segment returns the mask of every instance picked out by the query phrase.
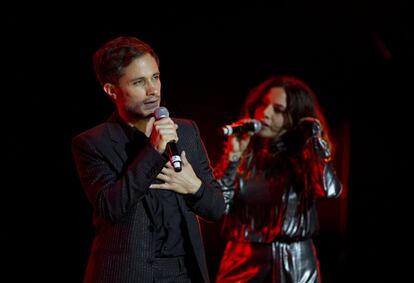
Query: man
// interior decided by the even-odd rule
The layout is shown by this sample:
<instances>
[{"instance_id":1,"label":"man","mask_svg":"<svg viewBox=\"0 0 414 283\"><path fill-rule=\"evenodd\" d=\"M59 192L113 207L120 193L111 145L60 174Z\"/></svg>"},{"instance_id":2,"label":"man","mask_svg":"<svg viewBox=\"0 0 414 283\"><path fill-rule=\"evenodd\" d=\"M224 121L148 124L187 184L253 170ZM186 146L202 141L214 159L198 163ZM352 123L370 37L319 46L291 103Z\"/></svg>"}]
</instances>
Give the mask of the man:
<instances>
[{"instance_id":1,"label":"man","mask_svg":"<svg viewBox=\"0 0 414 283\"><path fill-rule=\"evenodd\" d=\"M75 137L72 142L72 150L81 182L87 196L93 207L93 219L95 234L85 275L83 282L209 282L206 259L197 217L210 221L218 220L224 212L224 200L218 184L214 179L207 154L196 125L192 120L172 119L168 116L155 119L154 112L160 106L161 94L161 86L158 56L149 45L134 37L118 37L104 44L94 55L94 66L96 75L104 90L116 107L116 111L109 120ZM181 154L182 168L181 172L176 172L170 163L167 148L169 142L174 142Z\"/></svg>"}]
</instances>

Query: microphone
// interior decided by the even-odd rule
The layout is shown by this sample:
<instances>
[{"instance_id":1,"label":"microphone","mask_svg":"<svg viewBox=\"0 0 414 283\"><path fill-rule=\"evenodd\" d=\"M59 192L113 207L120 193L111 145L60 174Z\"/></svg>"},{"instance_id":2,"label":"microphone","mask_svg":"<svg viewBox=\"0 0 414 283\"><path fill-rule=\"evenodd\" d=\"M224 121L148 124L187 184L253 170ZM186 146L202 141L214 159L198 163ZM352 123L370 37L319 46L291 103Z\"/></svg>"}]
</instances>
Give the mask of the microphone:
<instances>
[{"instance_id":1,"label":"microphone","mask_svg":"<svg viewBox=\"0 0 414 283\"><path fill-rule=\"evenodd\" d=\"M227 125L222 127L222 130L223 134L227 136L232 135L245 133L250 132L254 133L254 134L259 132L262 126L260 121L255 119L250 119L238 125Z\"/></svg>"},{"instance_id":2,"label":"microphone","mask_svg":"<svg viewBox=\"0 0 414 283\"><path fill-rule=\"evenodd\" d=\"M176 143L173 139L173 141L168 142L166 146L167 153L169 157L171 163L174 168L175 172L180 172L182 169L182 161L176 145ZM158 120L163 118L167 118L169 117L169 113L166 107L158 107L154 112L155 119Z\"/></svg>"}]
</instances>

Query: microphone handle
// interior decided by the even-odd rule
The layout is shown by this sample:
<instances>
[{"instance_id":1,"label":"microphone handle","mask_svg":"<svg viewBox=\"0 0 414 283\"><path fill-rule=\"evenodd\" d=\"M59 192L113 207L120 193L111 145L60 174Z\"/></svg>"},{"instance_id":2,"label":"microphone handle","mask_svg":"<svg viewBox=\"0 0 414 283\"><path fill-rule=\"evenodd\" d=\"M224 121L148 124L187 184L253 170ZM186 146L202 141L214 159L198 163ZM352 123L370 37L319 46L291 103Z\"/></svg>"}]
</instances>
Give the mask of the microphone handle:
<instances>
[{"instance_id":1,"label":"microphone handle","mask_svg":"<svg viewBox=\"0 0 414 283\"><path fill-rule=\"evenodd\" d=\"M231 135L240 134L250 131L254 131L254 129L250 129L251 127L249 129L249 125L243 124L242 125L230 126L232 125L227 125L223 127L222 126L222 130L223 134L227 136Z\"/></svg>"},{"instance_id":2,"label":"microphone handle","mask_svg":"<svg viewBox=\"0 0 414 283\"><path fill-rule=\"evenodd\" d=\"M175 172L180 172L182 169L182 162L181 157L178 151L175 141L171 141L167 143L166 149L171 163L174 168Z\"/></svg>"}]
</instances>

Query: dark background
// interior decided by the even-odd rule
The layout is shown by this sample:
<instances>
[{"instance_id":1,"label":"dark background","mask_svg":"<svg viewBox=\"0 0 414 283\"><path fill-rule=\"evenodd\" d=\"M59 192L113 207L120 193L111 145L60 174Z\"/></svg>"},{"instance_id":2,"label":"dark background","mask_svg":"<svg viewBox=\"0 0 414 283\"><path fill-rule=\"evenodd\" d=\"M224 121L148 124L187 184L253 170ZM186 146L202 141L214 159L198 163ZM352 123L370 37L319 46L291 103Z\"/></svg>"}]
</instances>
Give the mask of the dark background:
<instances>
[{"instance_id":1,"label":"dark background","mask_svg":"<svg viewBox=\"0 0 414 283\"><path fill-rule=\"evenodd\" d=\"M121 35L136 36L151 44L160 57L164 100L172 116L194 119L199 126L212 162L216 162L221 152L223 140L216 132L220 127L237 119L241 104L249 89L272 74L288 74L304 79L318 96L338 146L337 168L347 190L340 200L321 204L321 233L316 239L324 282L401 282L409 272L408 260L411 248L412 213L410 208L411 172L407 167L411 162L411 120L413 44L412 14L404 1L390 1L381 4L373 1L281 1L228 4L210 2L206 3L182 4L145 4L137 2L116 2L87 8L82 5L16 5L5 10L2 16L3 84L2 101L3 157L2 231L3 261L7 263L1 276L11 276L13 282L27 278L42 282L80 282L92 237L91 211L78 181L70 151L70 139L76 134L106 119L114 109L94 77L91 58L96 49L108 39ZM203 224L212 279L215 274L224 244L218 234L217 224Z\"/></svg>"}]
</instances>

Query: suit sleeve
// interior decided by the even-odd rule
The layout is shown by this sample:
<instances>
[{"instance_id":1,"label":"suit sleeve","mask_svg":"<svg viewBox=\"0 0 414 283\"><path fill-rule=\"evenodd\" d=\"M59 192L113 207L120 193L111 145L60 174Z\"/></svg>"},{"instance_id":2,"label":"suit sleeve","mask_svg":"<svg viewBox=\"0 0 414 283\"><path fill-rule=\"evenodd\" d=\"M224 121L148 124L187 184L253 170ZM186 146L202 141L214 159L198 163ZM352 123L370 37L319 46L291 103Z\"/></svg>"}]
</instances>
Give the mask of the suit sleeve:
<instances>
[{"instance_id":1,"label":"suit sleeve","mask_svg":"<svg viewBox=\"0 0 414 283\"><path fill-rule=\"evenodd\" d=\"M190 140L189 146L192 147L195 143L193 150L190 152L197 158L191 158L193 168L198 177L201 179L202 183L199 191L201 191L201 196L196 197L188 196L185 197L187 203L197 215L208 221L216 221L224 214L224 198L219 185L213 175L213 171L210 163L206 149L202 140L197 126L193 120L192 124L194 131L194 138Z\"/></svg>"},{"instance_id":2,"label":"suit sleeve","mask_svg":"<svg viewBox=\"0 0 414 283\"><path fill-rule=\"evenodd\" d=\"M113 163L105 153L108 147L100 148L85 135L81 135L72 140L72 150L80 180L88 198L93 206L95 215L114 222L121 221L124 215L126 215L134 205L143 198L149 187L161 170L167 160L165 156L161 155L148 143L128 166L121 171L115 169Z\"/></svg>"}]
</instances>

